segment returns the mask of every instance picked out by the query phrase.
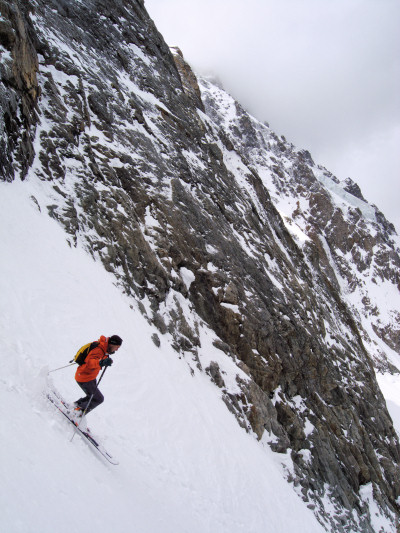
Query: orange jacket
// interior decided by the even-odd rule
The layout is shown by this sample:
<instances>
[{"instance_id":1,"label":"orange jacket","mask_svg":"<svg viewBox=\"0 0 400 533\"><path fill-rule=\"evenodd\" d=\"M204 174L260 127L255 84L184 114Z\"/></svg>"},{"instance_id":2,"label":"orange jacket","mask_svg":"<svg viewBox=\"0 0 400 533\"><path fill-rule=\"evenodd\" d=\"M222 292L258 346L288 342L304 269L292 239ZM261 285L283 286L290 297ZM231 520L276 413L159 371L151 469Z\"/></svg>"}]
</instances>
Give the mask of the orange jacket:
<instances>
[{"instance_id":1,"label":"orange jacket","mask_svg":"<svg viewBox=\"0 0 400 533\"><path fill-rule=\"evenodd\" d=\"M98 339L99 345L88 353L84 364L78 367L75 374L75 378L77 382L88 382L94 380L97 376L101 369L99 361L107 357L108 342L109 338L102 336Z\"/></svg>"}]
</instances>

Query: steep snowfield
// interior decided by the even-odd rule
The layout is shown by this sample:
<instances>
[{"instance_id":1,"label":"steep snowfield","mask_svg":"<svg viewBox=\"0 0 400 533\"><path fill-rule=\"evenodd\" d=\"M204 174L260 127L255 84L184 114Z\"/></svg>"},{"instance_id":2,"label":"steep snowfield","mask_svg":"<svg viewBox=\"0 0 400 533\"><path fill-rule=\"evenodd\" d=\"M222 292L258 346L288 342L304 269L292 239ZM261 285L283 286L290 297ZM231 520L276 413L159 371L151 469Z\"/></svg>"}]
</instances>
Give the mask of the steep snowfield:
<instances>
[{"instance_id":1,"label":"steep snowfield","mask_svg":"<svg viewBox=\"0 0 400 533\"><path fill-rule=\"evenodd\" d=\"M1 464L0 469L0 530L9 533L77 533L91 531L98 533L208 533L286 533L290 531L309 533L324 531L312 513L283 478L279 457L242 430L219 397L219 391L204 373L191 374L187 362L172 350L165 335L159 349L150 338L156 331L114 284L114 278L81 249L69 248L64 231L47 215L46 198L40 182L0 184L0 240L1 244L0 303L1 372L0 377L1 424L0 431ZM100 388L106 397L105 403L87 418L92 431L103 438L103 444L121 461L119 466L108 465L77 435L71 443L72 428L44 397L45 388L53 383L70 402L80 397L80 390L74 382L74 366L47 375L47 371L67 364L79 346L102 335L118 334L125 340L112 368L107 370ZM37 199L41 209L30 199L31 194ZM203 331L203 339L211 333Z\"/></svg>"}]
</instances>

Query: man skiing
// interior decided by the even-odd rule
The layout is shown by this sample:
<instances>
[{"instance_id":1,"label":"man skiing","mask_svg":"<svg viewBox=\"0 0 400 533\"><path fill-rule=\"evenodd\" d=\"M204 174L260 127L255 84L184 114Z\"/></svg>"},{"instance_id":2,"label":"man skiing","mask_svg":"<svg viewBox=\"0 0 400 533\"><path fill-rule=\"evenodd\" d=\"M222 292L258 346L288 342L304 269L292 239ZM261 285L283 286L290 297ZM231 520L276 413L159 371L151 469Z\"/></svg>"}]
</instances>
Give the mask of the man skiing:
<instances>
[{"instance_id":1,"label":"man skiing","mask_svg":"<svg viewBox=\"0 0 400 533\"><path fill-rule=\"evenodd\" d=\"M98 388L96 379L101 369L112 365L113 361L109 356L116 352L122 344L122 339L117 335L113 335L108 338L101 336L97 343L93 343L94 347L89 351L83 363L78 368L75 374L75 378L80 388L84 391L86 395L75 402L75 415L79 417L91 411L104 401L104 397Z\"/></svg>"}]
</instances>

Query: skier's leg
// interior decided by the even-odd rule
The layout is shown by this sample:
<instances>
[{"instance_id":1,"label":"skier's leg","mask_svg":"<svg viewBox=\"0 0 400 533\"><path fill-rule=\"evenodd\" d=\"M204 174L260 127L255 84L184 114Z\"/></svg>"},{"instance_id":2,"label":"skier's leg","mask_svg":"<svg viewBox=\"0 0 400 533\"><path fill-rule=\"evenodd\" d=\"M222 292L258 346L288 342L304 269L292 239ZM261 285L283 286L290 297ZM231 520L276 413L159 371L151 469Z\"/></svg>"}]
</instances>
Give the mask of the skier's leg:
<instances>
[{"instance_id":1,"label":"skier's leg","mask_svg":"<svg viewBox=\"0 0 400 533\"><path fill-rule=\"evenodd\" d=\"M79 407L83 408L83 406L87 404L93 391L93 389L91 385L94 381L90 381L88 382L77 382L80 388L84 391L86 395L75 402L75 404Z\"/></svg>"},{"instance_id":2,"label":"skier's leg","mask_svg":"<svg viewBox=\"0 0 400 533\"><path fill-rule=\"evenodd\" d=\"M104 396L97 387L96 379L88 382L77 382L78 384L86 394L86 396L79 399L75 404L85 411L90 401L90 405L86 413L90 412L104 401ZM91 401L89 400L92 397Z\"/></svg>"}]
</instances>

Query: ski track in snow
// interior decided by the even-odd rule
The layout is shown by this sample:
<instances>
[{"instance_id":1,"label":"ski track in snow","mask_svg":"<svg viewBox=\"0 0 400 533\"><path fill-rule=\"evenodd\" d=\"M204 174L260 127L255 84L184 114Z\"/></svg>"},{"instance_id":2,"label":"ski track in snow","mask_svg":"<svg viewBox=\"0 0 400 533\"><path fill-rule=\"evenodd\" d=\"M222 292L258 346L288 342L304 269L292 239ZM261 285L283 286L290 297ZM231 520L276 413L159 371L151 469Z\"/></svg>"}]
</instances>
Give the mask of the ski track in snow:
<instances>
[{"instance_id":1,"label":"ski track in snow","mask_svg":"<svg viewBox=\"0 0 400 533\"><path fill-rule=\"evenodd\" d=\"M325 531L284 478L281 463L284 459L243 431L220 399L220 392L203 372L191 375L186 361L171 349L168 336L161 336L161 347L157 348L150 338L156 331L114 284L116 279L81 249L68 247L65 233L46 213L48 200L41 181L28 181L1 185L0 201L2 221L0 227L2 254L0 282L1 319L0 323L1 351L0 403L1 407L0 444L3 460L0 467L1 530L10 533L79 533L90 531L101 533L136 531L142 533L280 533L315 533ZM114 364L106 373L100 387L107 400L88 417L88 425L121 464L117 466L110 465L77 436L71 443L72 428L46 399L44 393L47 386L54 385L68 401L75 401L82 394L74 381L74 366L47 375L48 370L66 365L81 345L100 336L118 333L125 341L115 358ZM209 359L218 361L222 353L205 341ZM38 200L41 213L31 199L32 194Z\"/></svg>"}]
</instances>

